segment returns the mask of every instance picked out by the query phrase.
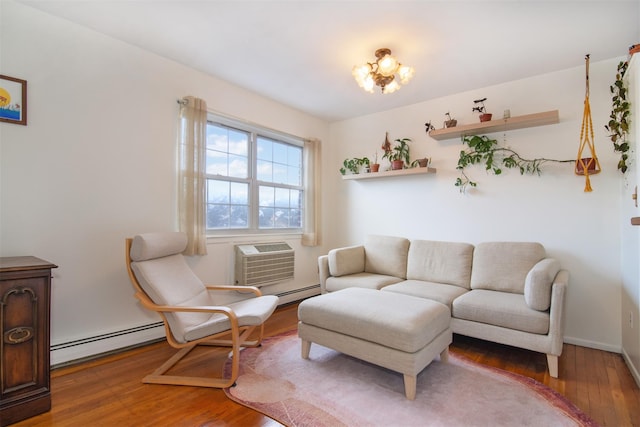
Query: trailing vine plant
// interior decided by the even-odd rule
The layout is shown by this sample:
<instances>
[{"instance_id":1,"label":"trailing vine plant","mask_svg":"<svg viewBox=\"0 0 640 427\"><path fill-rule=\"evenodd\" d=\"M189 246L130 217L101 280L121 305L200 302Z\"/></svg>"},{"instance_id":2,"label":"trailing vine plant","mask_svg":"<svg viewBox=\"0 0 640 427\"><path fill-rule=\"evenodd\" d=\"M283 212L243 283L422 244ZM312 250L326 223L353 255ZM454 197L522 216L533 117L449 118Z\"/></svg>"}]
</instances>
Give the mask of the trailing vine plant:
<instances>
[{"instance_id":1,"label":"trailing vine plant","mask_svg":"<svg viewBox=\"0 0 640 427\"><path fill-rule=\"evenodd\" d=\"M498 146L498 141L483 135L476 135L462 137L463 144L467 144L468 148L460 151L458 162L456 169L460 170L461 176L456 179L455 186L459 187L460 192L464 192L468 186L477 187L477 182L471 180L464 170L469 166L479 164L484 164L486 170L498 175L502 174L502 168L518 169L521 175L528 174L536 174L540 175L542 165L548 162L567 163L572 163L576 160L559 160L543 158L529 159L525 159L512 149Z\"/></svg>"},{"instance_id":2,"label":"trailing vine plant","mask_svg":"<svg viewBox=\"0 0 640 427\"><path fill-rule=\"evenodd\" d=\"M605 127L614 146L614 152L620 152L620 158L617 167L624 175L628 168L627 162L628 158L629 144L627 140L629 129L630 104L627 100L627 88L623 80L628 67L628 61L623 61L618 64L615 82L610 87L610 93L613 95L612 100L612 109L609 122Z\"/></svg>"}]
</instances>

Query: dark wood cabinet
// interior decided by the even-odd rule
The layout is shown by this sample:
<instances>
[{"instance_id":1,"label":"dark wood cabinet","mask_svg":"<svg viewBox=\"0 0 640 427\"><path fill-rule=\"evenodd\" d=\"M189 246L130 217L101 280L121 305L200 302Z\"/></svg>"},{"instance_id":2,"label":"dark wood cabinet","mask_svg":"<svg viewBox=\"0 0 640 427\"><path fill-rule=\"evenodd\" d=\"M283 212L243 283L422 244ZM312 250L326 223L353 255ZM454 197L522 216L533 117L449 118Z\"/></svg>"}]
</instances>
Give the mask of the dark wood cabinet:
<instances>
[{"instance_id":1,"label":"dark wood cabinet","mask_svg":"<svg viewBox=\"0 0 640 427\"><path fill-rule=\"evenodd\" d=\"M51 271L56 265L36 257L24 256L22 257L0 257L0 426L5 426L50 410L51 406L50 381L50 305Z\"/></svg>"}]
</instances>

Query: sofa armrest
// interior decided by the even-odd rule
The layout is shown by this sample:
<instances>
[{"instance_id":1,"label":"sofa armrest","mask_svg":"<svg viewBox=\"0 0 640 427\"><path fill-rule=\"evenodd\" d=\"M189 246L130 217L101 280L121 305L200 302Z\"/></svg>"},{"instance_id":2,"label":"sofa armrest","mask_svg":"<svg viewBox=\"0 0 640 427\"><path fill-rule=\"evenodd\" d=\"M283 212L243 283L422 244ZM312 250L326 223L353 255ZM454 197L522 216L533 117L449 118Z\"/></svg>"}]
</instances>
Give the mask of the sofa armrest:
<instances>
[{"instance_id":1,"label":"sofa armrest","mask_svg":"<svg viewBox=\"0 0 640 427\"><path fill-rule=\"evenodd\" d=\"M551 348L548 354L560 356L562 352L564 339L565 319L565 303L569 277L569 272L566 270L560 270L556 276L552 285L551 297L549 335L551 339Z\"/></svg>"},{"instance_id":2,"label":"sofa armrest","mask_svg":"<svg viewBox=\"0 0 640 427\"><path fill-rule=\"evenodd\" d=\"M328 255L322 255L324 256L319 256L318 261L319 276L320 284L320 289L322 294L327 293L326 286L326 280L330 275L329 268Z\"/></svg>"}]
</instances>

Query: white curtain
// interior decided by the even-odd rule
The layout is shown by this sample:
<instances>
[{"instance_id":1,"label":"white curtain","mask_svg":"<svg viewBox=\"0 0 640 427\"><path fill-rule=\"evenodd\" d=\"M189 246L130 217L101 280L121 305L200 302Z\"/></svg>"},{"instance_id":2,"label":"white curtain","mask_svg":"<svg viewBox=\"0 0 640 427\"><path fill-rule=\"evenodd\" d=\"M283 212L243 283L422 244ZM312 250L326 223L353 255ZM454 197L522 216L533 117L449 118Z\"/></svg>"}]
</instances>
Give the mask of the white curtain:
<instances>
[{"instance_id":1,"label":"white curtain","mask_svg":"<svg viewBox=\"0 0 640 427\"><path fill-rule=\"evenodd\" d=\"M306 139L304 142L304 163L303 167L305 172L304 180L305 186L304 209L304 227L301 242L302 246L316 246L320 245L320 216L319 212L320 206L320 181L320 141L316 139Z\"/></svg>"},{"instance_id":2,"label":"white curtain","mask_svg":"<svg viewBox=\"0 0 640 427\"><path fill-rule=\"evenodd\" d=\"M187 234L188 242L184 255L206 255L206 216L205 207L206 185L205 172L207 108L205 100L189 96L179 101L180 105L178 137L178 204L179 229Z\"/></svg>"}]
</instances>

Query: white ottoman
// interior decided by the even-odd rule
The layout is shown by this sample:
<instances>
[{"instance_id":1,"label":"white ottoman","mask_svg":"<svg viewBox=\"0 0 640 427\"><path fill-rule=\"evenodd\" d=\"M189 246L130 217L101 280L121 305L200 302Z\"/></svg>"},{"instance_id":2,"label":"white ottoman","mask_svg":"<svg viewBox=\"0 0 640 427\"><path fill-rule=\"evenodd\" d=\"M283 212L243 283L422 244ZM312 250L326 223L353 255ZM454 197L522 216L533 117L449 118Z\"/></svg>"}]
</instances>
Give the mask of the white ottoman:
<instances>
[{"instance_id":1,"label":"white ottoman","mask_svg":"<svg viewBox=\"0 0 640 427\"><path fill-rule=\"evenodd\" d=\"M305 300L299 304L298 315L299 319L298 334L302 341L302 357L308 359L312 341L316 343L343 353L403 374L406 397L411 400L415 399L417 375L439 355L442 361L446 361L448 357L448 347L452 340L452 332L450 326L450 311L448 307L435 301L401 294L361 288L348 288L335 292L321 295Z\"/></svg>"}]
</instances>

